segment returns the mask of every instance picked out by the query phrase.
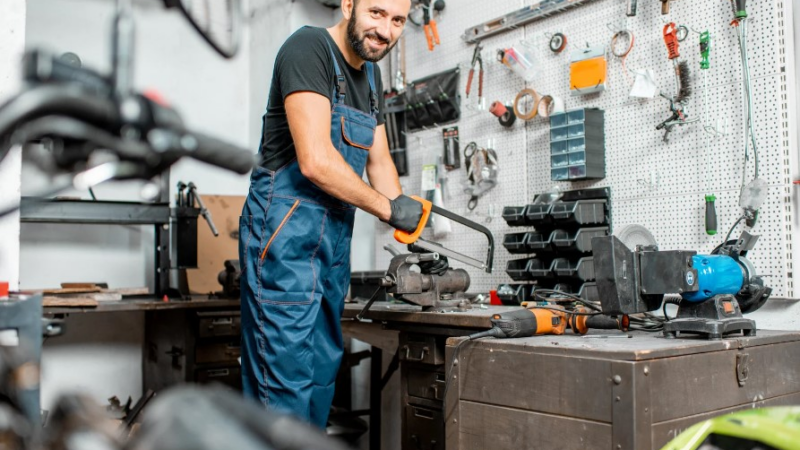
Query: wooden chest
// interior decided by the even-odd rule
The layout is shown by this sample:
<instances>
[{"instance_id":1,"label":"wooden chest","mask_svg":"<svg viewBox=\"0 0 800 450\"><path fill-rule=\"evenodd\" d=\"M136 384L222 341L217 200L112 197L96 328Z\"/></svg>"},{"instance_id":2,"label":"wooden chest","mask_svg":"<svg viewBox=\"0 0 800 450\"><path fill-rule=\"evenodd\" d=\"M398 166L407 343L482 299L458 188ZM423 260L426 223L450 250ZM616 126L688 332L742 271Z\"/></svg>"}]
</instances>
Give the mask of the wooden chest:
<instances>
[{"instance_id":1,"label":"wooden chest","mask_svg":"<svg viewBox=\"0 0 800 450\"><path fill-rule=\"evenodd\" d=\"M635 333L632 339L599 339L571 335L502 340L488 338L463 345L451 371L445 409L446 445L447 450L592 449L617 450L657 450L694 423L729 412L747 408L784 405L800 405L800 332L758 331L758 336L731 338L719 341L695 339L666 339L657 334ZM464 338L450 338L447 343L447 365L452 359L454 345Z\"/></svg>"}]
</instances>

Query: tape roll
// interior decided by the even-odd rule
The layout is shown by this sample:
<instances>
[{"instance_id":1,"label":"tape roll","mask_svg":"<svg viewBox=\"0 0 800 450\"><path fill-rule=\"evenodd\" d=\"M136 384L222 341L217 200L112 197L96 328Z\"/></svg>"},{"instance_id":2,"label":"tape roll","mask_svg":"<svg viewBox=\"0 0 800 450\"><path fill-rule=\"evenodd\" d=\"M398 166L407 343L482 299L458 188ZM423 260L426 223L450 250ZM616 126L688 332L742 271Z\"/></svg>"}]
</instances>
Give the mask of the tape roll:
<instances>
[{"instance_id":1,"label":"tape roll","mask_svg":"<svg viewBox=\"0 0 800 450\"><path fill-rule=\"evenodd\" d=\"M555 33L551 38L549 45L552 52L556 53L560 53L566 48L567 44L567 39L565 35L561 33Z\"/></svg>"},{"instance_id":2,"label":"tape roll","mask_svg":"<svg viewBox=\"0 0 800 450\"><path fill-rule=\"evenodd\" d=\"M503 115L499 117L499 121L501 125L508 128L512 127L516 120L516 116L513 111L505 109L507 110Z\"/></svg>"},{"instance_id":3,"label":"tape roll","mask_svg":"<svg viewBox=\"0 0 800 450\"><path fill-rule=\"evenodd\" d=\"M527 88L520 91L516 97L514 103L514 114L518 117L526 121L534 118L538 113L538 108L540 100L540 96L534 89ZM529 112L523 112L520 108L520 103L529 97L533 100L533 105Z\"/></svg>"},{"instance_id":4,"label":"tape roll","mask_svg":"<svg viewBox=\"0 0 800 450\"><path fill-rule=\"evenodd\" d=\"M565 102L561 97L552 96L553 99L551 103L551 115L554 114L562 113L566 112Z\"/></svg>"},{"instance_id":5,"label":"tape roll","mask_svg":"<svg viewBox=\"0 0 800 450\"><path fill-rule=\"evenodd\" d=\"M502 103L498 101L494 101L491 105L488 111L497 117L500 118L509 111L507 109Z\"/></svg>"},{"instance_id":6,"label":"tape roll","mask_svg":"<svg viewBox=\"0 0 800 450\"><path fill-rule=\"evenodd\" d=\"M546 95L542 97L537 106L538 115L544 118L548 118L552 113L553 101L553 97L549 95Z\"/></svg>"}]
</instances>

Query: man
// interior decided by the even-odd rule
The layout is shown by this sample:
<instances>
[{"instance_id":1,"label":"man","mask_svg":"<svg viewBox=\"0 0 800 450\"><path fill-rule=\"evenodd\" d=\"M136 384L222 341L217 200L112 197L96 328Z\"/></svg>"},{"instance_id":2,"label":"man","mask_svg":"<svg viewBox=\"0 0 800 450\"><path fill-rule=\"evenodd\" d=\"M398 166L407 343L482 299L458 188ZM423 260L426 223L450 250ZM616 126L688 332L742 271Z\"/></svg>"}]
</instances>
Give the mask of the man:
<instances>
[{"instance_id":1,"label":"man","mask_svg":"<svg viewBox=\"0 0 800 450\"><path fill-rule=\"evenodd\" d=\"M329 29L304 27L289 38L277 55L261 142L262 164L252 173L250 191L240 219L240 260L242 264L242 372L244 393L271 408L291 413L324 429L334 392L334 383L343 351L340 321L350 277L350 244L356 206L401 230L414 231L422 218L421 204L403 195L389 150L383 119L382 83L377 62L391 50L402 33L410 7L410 0L341 0L343 20ZM370 185L361 181L365 167Z\"/></svg>"}]
</instances>

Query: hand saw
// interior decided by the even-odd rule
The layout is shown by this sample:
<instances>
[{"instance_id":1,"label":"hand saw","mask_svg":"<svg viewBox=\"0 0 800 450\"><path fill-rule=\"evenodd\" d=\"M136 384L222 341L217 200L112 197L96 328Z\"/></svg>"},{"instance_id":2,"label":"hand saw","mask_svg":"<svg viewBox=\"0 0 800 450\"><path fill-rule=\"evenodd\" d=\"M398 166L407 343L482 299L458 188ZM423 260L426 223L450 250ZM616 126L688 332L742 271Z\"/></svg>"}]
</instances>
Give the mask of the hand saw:
<instances>
[{"instance_id":1,"label":"hand saw","mask_svg":"<svg viewBox=\"0 0 800 450\"><path fill-rule=\"evenodd\" d=\"M409 233L399 230L395 230L394 236L397 241L404 244L414 244L425 249L483 270L487 273L492 273L493 266L494 246L494 240L491 231L485 227L472 221L442 208L434 205L429 201L417 196L410 197L423 204L423 215L417 228L413 233ZM463 254L453 251L442 246L426 240L420 237L432 213L436 214L484 234L488 240L488 248L486 261L481 261Z\"/></svg>"}]
</instances>

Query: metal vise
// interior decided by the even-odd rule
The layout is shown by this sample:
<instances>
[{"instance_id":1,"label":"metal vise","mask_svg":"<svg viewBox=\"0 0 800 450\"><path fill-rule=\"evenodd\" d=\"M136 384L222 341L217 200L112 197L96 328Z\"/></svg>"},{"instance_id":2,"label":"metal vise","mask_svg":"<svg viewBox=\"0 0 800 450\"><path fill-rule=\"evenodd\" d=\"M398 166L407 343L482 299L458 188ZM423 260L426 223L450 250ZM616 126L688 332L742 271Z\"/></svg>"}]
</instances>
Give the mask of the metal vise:
<instances>
[{"instance_id":1,"label":"metal vise","mask_svg":"<svg viewBox=\"0 0 800 450\"><path fill-rule=\"evenodd\" d=\"M465 270L449 268L442 274L425 274L411 269L423 261L436 261L440 256L436 253L412 253L410 254L400 254L393 257L382 283L394 297L410 303L422 306L423 310L434 310L471 309L470 304L465 294L470 285L470 276Z\"/></svg>"}]
</instances>

